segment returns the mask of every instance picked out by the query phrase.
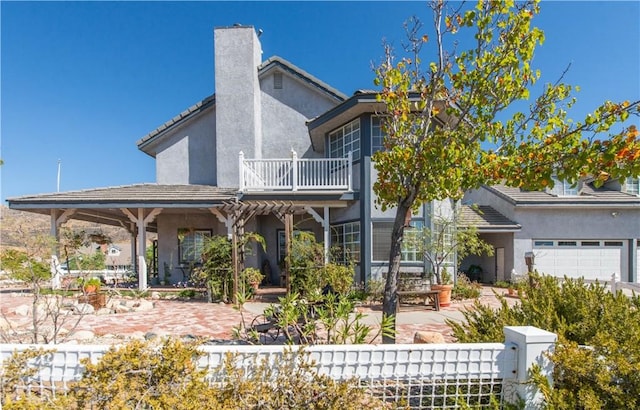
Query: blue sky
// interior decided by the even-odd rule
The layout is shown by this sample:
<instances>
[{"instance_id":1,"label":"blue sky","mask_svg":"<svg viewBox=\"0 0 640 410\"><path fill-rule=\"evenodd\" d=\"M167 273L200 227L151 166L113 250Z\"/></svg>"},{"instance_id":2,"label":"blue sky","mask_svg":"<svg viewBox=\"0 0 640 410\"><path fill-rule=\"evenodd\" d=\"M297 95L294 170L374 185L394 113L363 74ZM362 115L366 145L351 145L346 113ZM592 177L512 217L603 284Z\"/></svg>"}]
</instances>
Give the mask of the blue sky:
<instances>
[{"instance_id":1,"label":"blue sky","mask_svg":"<svg viewBox=\"0 0 640 410\"><path fill-rule=\"evenodd\" d=\"M136 141L186 108L214 92L213 63L213 28L239 23L263 29L261 38L264 59L277 54L349 95L356 89L373 88L371 63L381 60L383 37L398 47L403 35L402 23L414 14L428 24L430 15L424 2L0 2L1 21L1 126L0 157L5 161L1 169L1 199L56 191L57 160L61 160L61 191L156 181L153 159L137 150ZM546 41L537 52L534 65L542 70L544 82L554 82L569 63L573 66L564 81L581 87L573 117L578 119L604 100L640 100L640 2L542 2L542 12L534 22L545 31Z\"/></svg>"}]
</instances>

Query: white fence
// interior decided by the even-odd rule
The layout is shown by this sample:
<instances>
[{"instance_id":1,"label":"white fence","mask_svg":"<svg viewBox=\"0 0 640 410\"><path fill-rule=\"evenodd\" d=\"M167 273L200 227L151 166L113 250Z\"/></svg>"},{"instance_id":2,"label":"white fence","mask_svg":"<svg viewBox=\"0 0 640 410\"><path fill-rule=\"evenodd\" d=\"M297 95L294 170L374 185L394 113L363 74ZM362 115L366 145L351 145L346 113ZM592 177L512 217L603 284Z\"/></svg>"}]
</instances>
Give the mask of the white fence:
<instances>
[{"instance_id":1,"label":"white fence","mask_svg":"<svg viewBox=\"0 0 640 410\"><path fill-rule=\"evenodd\" d=\"M612 293L616 293L618 291L624 291L625 289L630 290L636 293L640 293L640 283L626 282L617 281L617 275L614 273L611 280L611 289Z\"/></svg>"},{"instance_id":2,"label":"white fence","mask_svg":"<svg viewBox=\"0 0 640 410\"><path fill-rule=\"evenodd\" d=\"M352 157L350 152L347 158L298 159L297 154L292 150L292 159L245 159L244 154L240 152L240 191L286 190L290 191L307 190L337 190L352 191Z\"/></svg>"},{"instance_id":3,"label":"white fence","mask_svg":"<svg viewBox=\"0 0 640 410\"><path fill-rule=\"evenodd\" d=\"M475 404L488 403L491 395L503 402L513 402L519 397L525 400L528 408L535 408L538 394L525 382L528 377L527 371L534 364L538 364L550 376L551 369L542 352L552 349L557 335L532 327L518 327L504 327L505 343L459 344L352 345L327 345L309 346L304 349L318 372L339 380L349 379L354 377L360 380L362 386L375 395L389 401L403 400L415 409L446 408L458 408L460 403ZM27 389L43 393L64 394L69 387L69 383L82 378L83 368L79 360L88 358L95 362L108 350L109 346L85 345L0 345L0 358L3 362L15 351L40 348L54 351L31 361L37 372L27 383ZM272 361L283 354L285 346L228 346L201 346L206 355L199 362L199 367L209 369L211 381L223 376L215 369L221 365L228 351L238 353L237 366L248 367L262 360Z\"/></svg>"}]
</instances>

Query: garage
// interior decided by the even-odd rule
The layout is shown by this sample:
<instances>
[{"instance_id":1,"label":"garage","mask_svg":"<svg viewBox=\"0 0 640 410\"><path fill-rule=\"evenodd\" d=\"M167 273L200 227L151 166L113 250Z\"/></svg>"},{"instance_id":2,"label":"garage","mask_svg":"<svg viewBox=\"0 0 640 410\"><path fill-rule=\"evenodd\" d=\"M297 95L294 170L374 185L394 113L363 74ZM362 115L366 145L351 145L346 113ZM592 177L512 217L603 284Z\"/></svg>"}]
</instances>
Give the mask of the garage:
<instances>
[{"instance_id":1,"label":"garage","mask_svg":"<svg viewBox=\"0 0 640 410\"><path fill-rule=\"evenodd\" d=\"M587 280L609 281L615 272L619 279L623 268L624 255L626 255L626 242L622 240L533 240L533 250L535 257L535 269L539 272L559 277L565 276L575 278L582 277Z\"/></svg>"}]
</instances>

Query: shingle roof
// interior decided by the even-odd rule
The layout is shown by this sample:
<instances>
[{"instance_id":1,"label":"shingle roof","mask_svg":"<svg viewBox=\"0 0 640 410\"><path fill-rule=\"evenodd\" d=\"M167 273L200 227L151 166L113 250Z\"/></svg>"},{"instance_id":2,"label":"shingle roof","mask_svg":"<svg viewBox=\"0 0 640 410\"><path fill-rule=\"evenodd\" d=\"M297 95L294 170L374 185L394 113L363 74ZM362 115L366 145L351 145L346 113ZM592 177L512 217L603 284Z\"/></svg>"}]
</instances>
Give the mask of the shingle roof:
<instances>
[{"instance_id":1,"label":"shingle roof","mask_svg":"<svg viewBox=\"0 0 640 410\"><path fill-rule=\"evenodd\" d=\"M461 211L461 220L463 226L473 226L477 228L479 232L488 231L511 231L520 230L521 226L517 223L509 219L494 209L490 206L482 205L477 205L471 206L467 205L463 205Z\"/></svg>"},{"instance_id":2,"label":"shingle roof","mask_svg":"<svg viewBox=\"0 0 640 410\"><path fill-rule=\"evenodd\" d=\"M192 204L214 204L237 198L237 189L231 188L223 188L207 185L172 185L150 184L136 184L131 185L72 191L56 193L32 195L6 199L11 207L17 209L32 207L39 205L86 205L86 207L96 207L96 204L111 207L120 204L126 205L141 204L152 206L154 204L185 206Z\"/></svg>"},{"instance_id":3,"label":"shingle roof","mask_svg":"<svg viewBox=\"0 0 640 410\"><path fill-rule=\"evenodd\" d=\"M604 187L596 188L591 183L585 183L577 196L559 196L543 191L529 191L518 188L509 187L502 185L486 186L482 187L490 191L515 205L617 205L623 204L634 205L640 205L640 198L620 191L609 189Z\"/></svg>"},{"instance_id":4,"label":"shingle roof","mask_svg":"<svg viewBox=\"0 0 640 410\"><path fill-rule=\"evenodd\" d=\"M215 105L215 94L212 94L199 102L191 106L179 114L138 140L136 144L140 149L155 136L175 126L179 123L209 107Z\"/></svg>"}]
</instances>

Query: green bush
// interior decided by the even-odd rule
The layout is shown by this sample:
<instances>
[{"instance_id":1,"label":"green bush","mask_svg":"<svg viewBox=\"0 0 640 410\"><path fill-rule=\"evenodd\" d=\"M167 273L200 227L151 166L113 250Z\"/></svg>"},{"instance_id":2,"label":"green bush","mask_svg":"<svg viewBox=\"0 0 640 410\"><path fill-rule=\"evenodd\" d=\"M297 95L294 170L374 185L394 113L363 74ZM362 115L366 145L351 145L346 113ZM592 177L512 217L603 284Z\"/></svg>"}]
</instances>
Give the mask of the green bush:
<instances>
[{"instance_id":1,"label":"green bush","mask_svg":"<svg viewBox=\"0 0 640 410\"><path fill-rule=\"evenodd\" d=\"M460 272L457 276L457 282L454 287L452 291L452 299L457 300L472 299L476 299L480 297L482 292L481 293L482 286L476 282L469 281L471 280L465 275Z\"/></svg>"},{"instance_id":2,"label":"green bush","mask_svg":"<svg viewBox=\"0 0 640 410\"><path fill-rule=\"evenodd\" d=\"M504 340L502 327L517 325L531 325L556 333L558 337L558 345L550 357L555 366L553 377L555 383L553 388L544 385L544 380L539 376L535 378L544 393L550 408L567 409L600 409L639 408L640 402L640 296L627 297L620 292L613 294L600 283L585 284L583 280L567 279L561 282L556 278L534 274L521 284L526 296L515 306L509 307L503 297L499 309L482 306L477 302L472 309L463 312L466 320L460 323L448 322L459 342L495 342Z\"/></svg>"}]
</instances>

